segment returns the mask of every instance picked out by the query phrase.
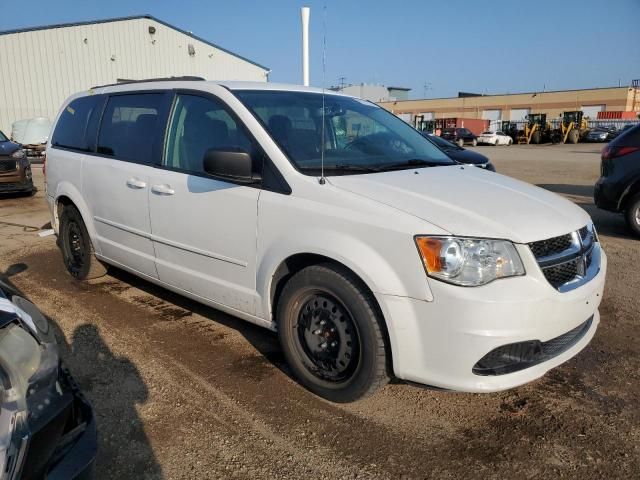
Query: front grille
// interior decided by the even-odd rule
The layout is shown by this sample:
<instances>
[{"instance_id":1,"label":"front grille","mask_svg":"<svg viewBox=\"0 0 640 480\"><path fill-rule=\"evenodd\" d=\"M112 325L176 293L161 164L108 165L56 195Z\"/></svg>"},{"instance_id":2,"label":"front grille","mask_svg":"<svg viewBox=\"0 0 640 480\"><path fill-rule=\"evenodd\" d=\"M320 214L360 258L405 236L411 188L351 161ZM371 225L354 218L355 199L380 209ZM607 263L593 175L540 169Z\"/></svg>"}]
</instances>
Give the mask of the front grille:
<instances>
[{"instance_id":1,"label":"front grille","mask_svg":"<svg viewBox=\"0 0 640 480\"><path fill-rule=\"evenodd\" d=\"M577 258L558 265L554 265L543 269L543 272L546 278L553 287L557 288L573 280L578 274L578 263L582 259Z\"/></svg>"},{"instance_id":2,"label":"front grille","mask_svg":"<svg viewBox=\"0 0 640 480\"><path fill-rule=\"evenodd\" d=\"M530 247L536 259L560 253L570 248L572 243L572 239L571 234L565 235L531 243Z\"/></svg>"},{"instance_id":3,"label":"front grille","mask_svg":"<svg viewBox=\"0 0 640 480\"><path fill-rule=\"evenodd\" d=\"M17 170L17 162L14 160L0 160L0 172L11 172Z\"/></svg>"},{"instance_id":4,"label":"front grille","mask_svg":"<svg viewBox=\"0 0 640 480\"><path fill-rule=\"evenodd\" d=\"M586 321L566 333L545 342L537 340L527 341L504 345L493 350L480 359L473 368L473 374L487 376L493 376L511 373L525 369L551 359L565 352L578 343L590 329L593 321L593 316Z\"/></svg>"},{"instance_id":5,"label":"front grille","mask_svg":"<svg viewBox=\"0 0 640 480\"><path fill-rule=\"evenodd\" d=\"M548 239L530 243L529 246L543 273L548 282L559 291L564 291L574 288L587 281L588 274L593 275L594 269L589 270L593 263L594 253L594 248L597 238L593 226L588 225L575 232Z\"/></svg>"}]
</instances>

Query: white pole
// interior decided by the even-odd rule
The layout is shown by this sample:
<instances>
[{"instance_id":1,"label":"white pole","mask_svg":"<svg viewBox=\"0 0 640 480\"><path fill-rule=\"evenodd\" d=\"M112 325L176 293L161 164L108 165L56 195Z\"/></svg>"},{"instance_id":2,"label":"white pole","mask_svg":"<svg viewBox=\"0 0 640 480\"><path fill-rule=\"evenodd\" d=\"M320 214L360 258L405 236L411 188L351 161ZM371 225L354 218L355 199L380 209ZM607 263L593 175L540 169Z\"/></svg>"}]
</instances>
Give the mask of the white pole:
<instances>
[{"instance_id":1,"label":"white pole","mask_svg":"<svg viewBox=\"0 0 640 480\"><path fill-rule=\"evenodd\" d=\"M301 7L302 33L302 56L303 78L303 86L309 86L309 25L310 7Z\"/></svg>"}]
</instances>

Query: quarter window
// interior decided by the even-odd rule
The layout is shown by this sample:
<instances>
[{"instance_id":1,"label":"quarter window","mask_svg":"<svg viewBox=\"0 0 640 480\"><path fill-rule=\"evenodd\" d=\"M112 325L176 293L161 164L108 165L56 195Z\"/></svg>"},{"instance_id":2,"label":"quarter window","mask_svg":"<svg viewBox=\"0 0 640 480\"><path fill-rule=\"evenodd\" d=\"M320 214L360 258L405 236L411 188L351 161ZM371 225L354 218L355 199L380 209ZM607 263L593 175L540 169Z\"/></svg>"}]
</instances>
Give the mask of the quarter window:
<instances>
[{"instance_id":1,"label":"quarter window","mask_svg":"<svg viewBox=\"0 0 640 480\"><path fill-rule=\"evenodd\" d=\"M106 155L119 159L144 164L154 164L153 148L160 126L160 113L163 101L163 93L121 95L110 97L105 110L99 134L97 152Z\"/></svg>"},{"instance_id":2,"label":"quarter window","mask_svg":"<svg viewBox=\"0 0 640 480\"><path fill-rule=\"evenodd\" d=\"M97 126L104 98L105 97L97 95L95 96L87 96L75 99L63 110L57 122L56 126L52 139L52 146L84 151L92 151L95 145Z\"/></svg>"},{"instance_id":3,"label":"quarter window","mask_svg":"<svg viewBox=\"0 0 640 480\"><path fill-rule=\"evenodd\" d=\"M195 173L204 173L203 164L205 153L210 149L240 149L252 154L252 143L241 127L228 112L222 103L213 99L189 94L178 94L171 118L165 153L165 165L169 167Z\"/></svg>"}]
</instances>

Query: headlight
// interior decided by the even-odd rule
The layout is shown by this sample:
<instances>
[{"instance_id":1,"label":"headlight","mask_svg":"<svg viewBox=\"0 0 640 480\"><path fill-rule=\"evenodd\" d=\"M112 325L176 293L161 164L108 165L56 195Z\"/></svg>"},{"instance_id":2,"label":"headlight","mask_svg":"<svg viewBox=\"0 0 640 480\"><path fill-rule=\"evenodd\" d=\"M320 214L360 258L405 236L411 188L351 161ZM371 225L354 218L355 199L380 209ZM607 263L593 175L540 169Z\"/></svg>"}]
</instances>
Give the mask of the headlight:
<instances>
[{"instance_id":1,"label":"headlight","mask_svg":"<svg viewBox=\"0 0 640 480\"><path fill-rule=\"evenodd\" d=\"M32 335L18 325L12 325L0 330L0 363L4 368L8 375L12 385L19 393L22 398L25 394L30 380L38 370L41 365L42 355L41 347Z\"/></svg>"},{"instance_id":2,"label":"headlight","mask_svg":"<svg viewBox=\"0 0 640 480\"><path fill-rule=\"evenodd\" d=\"M463 286L477 286L486 284L496 279L525 274L524 266L513 243L501 240L449 237L437 237L417 236L415 240L428 276L450 283Z\"/></svg>"},{"instance_id":3,"label":"headlight","mask_svg":"<svg viewBox=\"0 0 640 480\"><path fill-rule=\"evenodd\" d=\"M18 149L11 154L11 157L15 159L21 159L25 157L26 155L24 150L22 149Z\"/></svg>"}]
</instances>

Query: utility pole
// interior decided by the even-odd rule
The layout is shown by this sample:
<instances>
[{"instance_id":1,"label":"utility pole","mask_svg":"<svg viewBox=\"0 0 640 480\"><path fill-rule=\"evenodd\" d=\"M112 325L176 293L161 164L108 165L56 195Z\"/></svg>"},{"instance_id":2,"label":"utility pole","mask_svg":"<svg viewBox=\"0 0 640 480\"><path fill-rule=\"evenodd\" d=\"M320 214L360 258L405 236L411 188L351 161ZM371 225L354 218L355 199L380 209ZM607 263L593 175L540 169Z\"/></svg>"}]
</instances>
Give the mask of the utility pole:
<instances>
[{"instance_id":1,"label":"utility pole","mask_svg":"<svg viewBox=\"0 0 640 480\"><path fill-rule=\"evenodd\" d=\"M342 76L338 78L339 82L340 90L343 90L346 84L345 80L348 77Z\"/></svg>"},{"instance_id":2,"label":"utility pole","mask_svg":"<svg viewBox=\"0 0 640 480\"><path fill-rule=\"evenodd\" d=\"M432 90L432 88L431 83L425 81L424 85L423 86L423 97L426 98L428 90Z\"/></svg>"}]
</instances>

